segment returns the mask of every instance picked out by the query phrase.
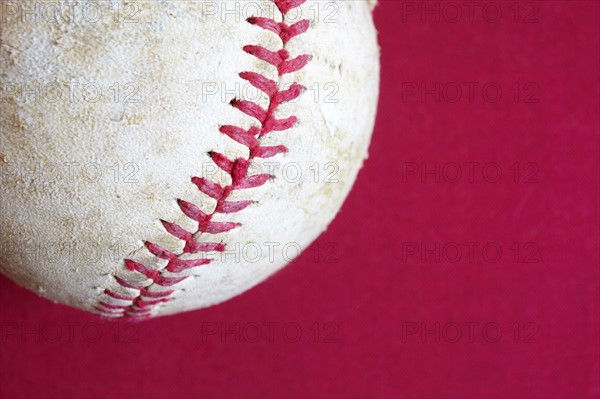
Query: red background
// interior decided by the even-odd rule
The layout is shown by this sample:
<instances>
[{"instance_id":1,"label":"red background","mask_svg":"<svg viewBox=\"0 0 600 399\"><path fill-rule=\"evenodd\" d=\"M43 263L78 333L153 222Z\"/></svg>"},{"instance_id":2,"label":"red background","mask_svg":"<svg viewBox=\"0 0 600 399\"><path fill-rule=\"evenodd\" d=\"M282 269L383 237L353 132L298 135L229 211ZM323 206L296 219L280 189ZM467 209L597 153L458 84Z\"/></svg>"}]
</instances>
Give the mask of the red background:
<instances>
[{"instance_id":1,"label":"red background","mask_svg":"<svg viewBox=\"0 0 600 399\"><path fill-rule=\"evenodd\" d=\"M326 233L294 264L245 295L213 308L131 325L104 322L82 312L50 303L0 277L1 326L0 345L1 398L173 398L258 396L327 397L449 397L590 398L599 396L599 182L599 78L599 2L522 2L517 16L512 2L495 3L503 12L501 20L492 23L495 9L478 2L471 23L467 16L452 24L453 9L447 9L439 16L418 14L421 2L382 1L375 13L382 53L382 81L380 107L370 157L342 211ZM413 167L433 169L439 163L442 176L412 174ZM433 94L419 95L421 84L433 89L439 82L441 93L439 103ZM413 255L412 249L437 248L440 254ZM453 103L456 84L464 89L463 98ZM502 88L502 98L493 103L494 87ZM465 162L479 163L470 177ZM455 182L456 164L462 165L463 176ZM477 245L470 260L465 242ZM471 99L466 82L477 82ZM494 247L503 251L496 263ZM464 251L455 263L457 247ZM406 91L419 86L416 96ZM431 10L441 4L429 1ZM263 338L253 342L258 330ZM502 178L493 182L497 170Z\"/></svg>"}]
</instances>

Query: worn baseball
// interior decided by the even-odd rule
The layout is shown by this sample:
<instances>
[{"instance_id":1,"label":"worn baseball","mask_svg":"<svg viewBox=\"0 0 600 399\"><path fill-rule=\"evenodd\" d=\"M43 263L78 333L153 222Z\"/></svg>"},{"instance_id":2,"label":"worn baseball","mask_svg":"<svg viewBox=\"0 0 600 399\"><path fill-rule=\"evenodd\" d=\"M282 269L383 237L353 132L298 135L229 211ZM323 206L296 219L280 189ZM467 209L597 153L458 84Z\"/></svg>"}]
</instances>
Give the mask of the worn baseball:
<instances>
[{"instance_id":1,"label":"worn baseball","mask_svg":"<svg viewBox=\"0 0 600 399\"><path fill-rule=\"evenodd\" d=\"M333 220L350 190L367 155L375 118L379 81L379 51L372 15L375 0L343 1L273 0L253 1L95 1L63 2L49 1L3 1L0 42L2 83L0 164L2 173L1 216L1 270L8 278L48 299L112 318L143 319L202 308L225 301L260 283L299 255Z\"/></svg>"}]
</instances>

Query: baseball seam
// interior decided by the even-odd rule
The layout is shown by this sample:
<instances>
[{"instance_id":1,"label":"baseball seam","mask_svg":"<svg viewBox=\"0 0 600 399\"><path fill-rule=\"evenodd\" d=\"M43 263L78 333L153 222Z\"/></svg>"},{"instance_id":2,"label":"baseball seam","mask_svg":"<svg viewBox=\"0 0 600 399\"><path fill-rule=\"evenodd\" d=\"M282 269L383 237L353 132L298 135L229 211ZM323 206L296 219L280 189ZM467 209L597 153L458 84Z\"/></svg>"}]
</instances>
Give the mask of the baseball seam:
<instances>
[{"instance_id":1,"label":"baseball seam","mask_svg":"<svg viewBox=\"0 0 600 399\"><path fill-rule=\"evenodd\" d=\"M256 202L251 200L227 201L234 191L261 187L274 177L268 174L249 175L250 164L256 158L270 158L288 151L284 145L262 147L260 139L269 133L291 129L297 122L297 116L280 119L275 118L275 113L281 104L295 100L302 94L304 87L294 81L288 89L280 90L282 76L296 72L306 66L311 57L305 54L292 58L286 48L287 42L310 29L308 20L302 20L291 25L285 24L287 12L304 4L306 0L272 0L282 15L282 22L263 17L252 17L247 19L248 23L277 34L283 43L280 51L272 51L259 45L245 45L243 51L277 68L279 80L275 81L255 72L243 72L238 75L269 97L269 104L266 110L254 102L236 99L231 101L230 105L260 122L248 130L227 124L219 128L220 132L249 149L249 158L238 158L233 160L218 152L209 152L210 158L217 166L231 177L231 184L223 186L204 177L192 177L191 182L203 193L217 201L215 209L212 213L205 213L192 203L179 199L177 204L185 216L197 223L197 230L193 233L174 223L163 220L161 222L167 233L184 242L184 249L179 253L171 252L154 243L145 242L145 246L154 257L168 262L164 269L154 269L131 259L124 259L125 268L131 272L140 274L153 281L147 286L113 275L118 285L125 288L139 291L136 296L125 295L110 289L103 290L104 300L100 299L94 308L102 315L109 317L128 317L138 320L150 317L156 305L171 301L174 290L157 291L150 289L155 286L170 287L185 280L191 276L175 276L183 271L210 264L213 260L204 257L197 259L181 259L185 255L212 252L224 252L227 246L223 243L198 241L195 236L213 235L230 231L241 226L234 222L212 222L214 214L233 214L241 211ZM126 305L117 305L106 301L110 298L130 302ZM171 272L170 276L163 275L164 270Z\"/></svg>"}]
</instances>

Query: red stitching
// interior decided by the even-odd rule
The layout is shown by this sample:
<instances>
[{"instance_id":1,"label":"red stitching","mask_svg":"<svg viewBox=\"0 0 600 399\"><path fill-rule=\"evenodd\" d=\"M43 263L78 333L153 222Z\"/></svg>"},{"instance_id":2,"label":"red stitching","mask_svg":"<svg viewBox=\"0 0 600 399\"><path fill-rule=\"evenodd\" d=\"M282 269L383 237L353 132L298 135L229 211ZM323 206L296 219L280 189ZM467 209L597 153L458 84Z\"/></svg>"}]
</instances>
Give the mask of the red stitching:
<instances>
[{"instance_id":1,"label":"red stitching","mask_svg":"<svg viewBox=\"0 0 600 399\"><path fill-rule=\"evenodd\" d=\"M161 270L153 269L131 259L124 260L125 269L140 274L153 281L150 285L146 286L115 276L116 282L122 287L139 290L138 296L130 296L107 289L103 293L109 298L130 302L125 305L116 305L101 300L94 308L104 316L143 319L149 317L153 308L158 304L170 301L169 297L174 291L158 291L149 289L156 286L170 287L188 278L190 276L164 276L163 269L175 275L186 270L210 264L212 259L181 259L182 255L225 251L225 244L213 242L198 242L193 237L197 234L215 234L231 231L241 225L234 222L213 222L212 218L216 213L229 214L240 212L256 202L251 200L237 201L227 201L233 191L260 187L274 177L267 174L249 175L248 171L252 160L256 158L268 158L287 152L285 145L269 146L260 146L259 139L272 132L288 130L298 122L295 116L277 120L274 115L280 104L297 99L305 88L295 82L287 90L279 90L278 83L256 72L243 72L238 75L269 97L269 105L267 110L253 102L239 99L232 100L230 104L241 112L257 120L259 125L246 130L236 126L225 125L220 127L220 132L249 149L249 157L233 159L216 152L210 152L209 156L218 167L231 176L232 184L224 187L203 177L192 177L191 182L203 193L217 201L215 211L208 215L192 203L179 199L178 206L186 216L197 223L197 230L193 233L174 223L160 220L166 232L185 243L182 253L177 254L167 250L154 243L146 242L145 246L154 257L168 261L167 266ZM275 33L282 39L283 49L272 51L258 45L249 45L242 47L245 52L276 67L279 76L296 72L306 66L311 57L305 54L292 59L285 46L291 39L307 31L310 23L305 19L292 25L261 17L248 18L248 23ZM307 0L272 0L285 18L289 11L302 5Z\"/></svg>"}]
</instances>

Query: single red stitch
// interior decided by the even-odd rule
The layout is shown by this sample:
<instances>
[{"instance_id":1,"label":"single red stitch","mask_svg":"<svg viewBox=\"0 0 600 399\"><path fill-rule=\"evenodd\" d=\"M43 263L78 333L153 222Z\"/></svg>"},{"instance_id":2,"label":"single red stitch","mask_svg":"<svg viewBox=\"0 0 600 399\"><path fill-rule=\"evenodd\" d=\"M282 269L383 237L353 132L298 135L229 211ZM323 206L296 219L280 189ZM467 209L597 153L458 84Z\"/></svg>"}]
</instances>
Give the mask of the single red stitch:
<instances>
[{"instance_id":1,"label":"single red stitch","mask_svg":"<svg viewBox=\"0 0 600 399\"><path fill-rule=\"evenodd\" d=\"M175 259L170 260L166 268L169 272L178 273L188 269L204 265L211 263L211 259L203 259L183 260L175 258Z\"/></svg>"},{"instance_id":2,"label":"single red stitch","mask_svg":"<svg viewBox=\"0 0 600 399\"><path fill-rule=\"evenodd\" d=\"M279 35L282 33L282 24L269 18L261 17L250 17L246 20L251 24L256 25L264 29L269 30Z\"/></svg>"},{"instance_id":3,"label":"single red stitch","mask_svg":"<svg viewBox=\"0 0 600 399\"><path fill-rule=\"evenodd\" d=\"M160 286L167 287L168 287L172 286L188 278L190 276L178 277L165 277L161 275L160 274L157 278L153 279L154 283Z\"/></svg>"},{"instance_id":4,"label":"single red stitch","mask_svg":"<svg viewBox=\"0 0 600 399\"><path fill-rule=\"evenodd\" d=\"M258 147L254 148L251 152L251 156L258 158L269 158L277 155L281 153L287 153L287 148L282 145L277 146L265 147Z\"/></svg>"},{"instance_id":5,"label":"single red stitch","mask_svg":"<svg viewBox=\"0 0 600 399\"><path fill-rule=\"evenodd\" d=\"M184 253L212 252L225 252L225 244L216 243L191 241L187 241L184 249Z\"/></svg>"},{"instance_id":6,"label":"single red stitch","mask_svg":"<svg viewBox=\"0 0 600 399\"><path fill-rule=\"evenodd\" d=\"M134 297L132 297L125 295L113 292L113 291L106 289L105 288L104 293L111 297L116 299L133 301L134 299Z\"/></svg>"},{"instance_id":7,"label":"single red stitch","mask_svg":"<svg viewBox=\"0 0 600 399\"><path fill-rule=\"evenodd\" d=\"M228 214L239 212L254 203L254 201L249 200L247 201L223 201L218 203L215 211L219 213Z\"/></svg>"},{"instance_id":8,"label":"single red stitch","mask_svg":"<svg viewBox=\"0 0 600 399\"><path fill-rule=\"evenodd\" d=\"M158 245L153 243L147 242L146 241L145 245L148 250L155 256L158 258L168 260L173 258L177 256L173 253L162 248Z\"/></svg>"},{"instance_id":9,"label":"single red stitch","mask_svg":"<svg viewBox=\"0 0 600 399\"><path fill-rule=\"evenodd\" d=\"M115 278L118 284L126 288L137 289L137 290L141 290L146 287L142 285L138 285L127 281L117 276L115 276Z\"/></svg>"},{"instance_id":10,"label":"single red stitch","mask_svg":"<svg viewBox=\"0 0 600 399\"><path fill-rule=\"evenodd\" d=\"M180 239L181 240L187 241L192 239L192 234L178 225L174 223L167 222L163 220L161 220L161 222L166 231L175 237Z\"/></svg>"},{"instance_id":11,"label":"single red stitch","mask_svg":"<svg viewBox=\"0 0 600 399\"><path fill-rule=\"evenodd\" d=\"M263 47L254 45L248 45L243 47L243 50L247 53L252 55L262 60L267 62L276 67L277 67L286 59L281 56L280 52L274 52L267 49Z\"/></svg>"},{"instance_id":12,"label":"single red stitch","mask_svg":"<svg viewBox=\"0 0 600 399\"><path fill-rule=\"evenodd\" d=\"M140 296L143 296L151 298L161 298L170 296L174 291L170 290L166 291L150 291L146 288L142 289L144 290L141 290Z\"/></svg>"},{"instance_id":13,"label":"single red stitch","mask_svg":"<svg viewBox=\"0 0 600 399\"><path fill-rule=\"evenodd\" d=\"M259 187L265 184L265 183L274 176L267 174L261 174L252 176L245 177L234 184L235 189L250 189Z\"/></svg>"},{"instance_id":14,"label":"single red stitch","mask_svg":"<svg viewBox=\"0 0 600 399\"><path fill-rule=\"evenodd\" d=\"M280 104L297 99L305 88L295 82L286 90L279 91L277 82L255 72L243 72L238 75L269 97L269 105L267 111L254 102L236 99L232 100L231 105L247 115L260 121L260 126L252 126L248 131L236 126L220 126L219 131L250 150L249 159L241 158L233 160L215 151L208 154L216 165L231 175L232 183L224 187L206 178L194 177L190 180L201 192L217 201L217 205L212 214L206 214L195 205L181 199L177 201L182 213L199 224L195 234L174 223L161 220L162 225L169 234L185 242L184 248L181 254L176 254L150 242L143 243L149 252L158 259L169 260L165 270L172 273L179 273L188 269L210 264L212 260L205 258L184 260L179 258L184 254L216 251L221 252L226 251L223 243L200 242L193 238L196 234L217 234L229 231L241 225L239 223L227 222L212 222L212 216L217 213L229 214L241 211L250 206L255 201L227 201L232 191L259 187L275 177L267 174L247 175L251 161L256 158L269 158L288 151L285 146L259 146L259 139L270 132L288 130L298 122L296 116L280 119L275 118L275 112ZM132 305L115 305L100 300L95 308L103 315L125 317L140 320L150 317L152 309L160 303L168 302L173 291L149 291L151 284L168 287L185 280L190 276L166 277L162 271L150 268L141 263L126 258L125 267L130 271L139 273L153 281L149 286L129 282L115 275L118 285L140 291L138 296L131 297L106 289L104 294L115 299L132 301ZM272 51L260 46L252 45L244 46L242 50L276 67L279 76L295 72L306 66L311 57L307 55L302 55L290 60L290 55L285 46L288 41L308 30L311 24L305 19L290 26L285 23L262 17L253 17L246 20L252 25L277 33L285 47L277 51ZM304 4L306 0L272 0L285 18L288 11ZM145 301L144 297L154 299Z\"/></svg>"},{"instance_id":15,"label":"single red stitch","mask_svg":"<svg viewBox=\"0 0 600 399\"><path fill-rule=\"evenodd\" d=\"M182 200L177 200L178 205L184 214L191 219L201 223L208 219L208 215L200 210L197 206L189 202Z\"/></svg>"},{"instance_id":16,"label":"single red stitch","mask_svg":"<svg viewBox=\"0 0 600 399\"><path fill-rule=\"evenodd\" d=\"M262 91L270 97L274 96L278 91L277 83L274 81L258 73L252 72L243 72L239 74L242 79L246 80L258 89Z\"/></svg>"},{"instance_id":17,"label":"single red stitch","mask_svg":"<svg viewBox=\"0 0 600 399\"><path fill-rule=\"evenodd\" d=\"M231 173L234 165L234 161L232 161L224 155L213 151L214 152L209 152L209 155L215 164L224 171L228 173Z\"/></svg>"},{"instance_id":18,"label":"single red stitch","mask_svg":"<svg viewBox=\"0 0 600 399\"><path fill-rule=\"evenodd\" d=\"M218 184L204 178L194 177L191 182L196 185L200 191L209 196L217 200L223 196L223 188Z\"/></svg>"},{"instance_id":19,"label":"single red stitch","mask_svg":"<svg viewBox=\"0 0 600 399\"><path fill-rule=\"evenodd\" d=\"M100 300L99 304L104 307L108 309L124 309L122 310L129 308L130 305L117 305L111 304L101 301Z\"/></svg>"},{"instance_id":20,"label":"single red stitch","mask_svg":"<svg viewBox=\"0 0 600 399\"><path fill-rule=\"evenodd\" d=\"M282 131L287 130L293 127L297 123L297 119L294 115L290 117L285 119L280 120L273 117L265 121L263 130L260 137L261 137L273 131Z\"/></svg>"},{"instance_id":21,"label":"single red stitch","mask_svg":"<svg viewBox=\"0 0 600 399\"><path fill-rule=\"evenodd\" d=\"M94 306L94 310L95 309L101 313L101 315L106 317L114 315L123 315L124 313L123 309L117 310L102 308L100 302L99 304Z\"/></svg>"},{"instance_id":22,"label":"single red stitch","mask_svg":"<svg viewBox=\"0 0 600 399\"><path fill-rule=\"evenodd\" d=\"M261 122L264 122L268 115L266 110L254 103L250 101L240 100L235 99L231 101L231 105L247 115L255 118Z\"/></svg>"},{"instance_id":23,"label":"single red stitch","mask_svg":"<svg viewBox=\"0 0 600 399\"><path fill-rule=\"evenodd\" d=\"M239 223L229 222L207 222L205 223L201 223L199 227L199 232L211 234L217 234L227 232L232 230L241 225Z\"/></svg>"},{"instance_id":24,"label":"single red stitch","mask_svg":"<svg viewBox=\"0 0 600 399\"><path fill-rule=\"evenodd\" d=\"M226 135L232 139L243 145L250 148L258 145L258 141L256 137L260 129L253 127L249 132L243 129L235 126L230 126L221 126L219 130L222 133Z\"/></svg>"}]
</instances>

